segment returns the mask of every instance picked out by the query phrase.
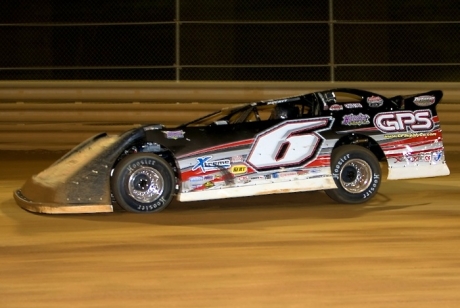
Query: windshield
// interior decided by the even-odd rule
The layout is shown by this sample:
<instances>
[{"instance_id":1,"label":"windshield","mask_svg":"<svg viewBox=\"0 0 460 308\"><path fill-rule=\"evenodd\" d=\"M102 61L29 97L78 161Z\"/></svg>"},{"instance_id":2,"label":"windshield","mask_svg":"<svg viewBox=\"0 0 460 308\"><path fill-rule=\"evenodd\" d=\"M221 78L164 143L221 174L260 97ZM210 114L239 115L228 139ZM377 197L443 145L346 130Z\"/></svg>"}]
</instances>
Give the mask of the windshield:
<instances>
[{"instance_id":1,"label":"windshield","mask_svg":"<svg viewBox=\"0 0 460 308\"><path fill-rule=\"evenodd\" d=\"M261 121L280 119L291 119L308 116L309 107L304 105L298 96L290 99L293 102L287 102L283 101L274 103L270 102L264 102L240 105L233 107L227 107L182 125L180 127L186 127L207 126L212 124L217 125L222 125L242 123Z\"/></svg>"},{"instance_id":2,"label":"windshield","mask_svg":"<svg viewBox=\"0 0 460 308\"><path fill-rule=\"evenodd\" d=\"M239 105L235 107L227 108L217 111L200 118L194 120L185 124L181 125L182 127L189 126L206 126L212 124L230 124L239 123L242 115L251 111L255 107L248 104L244 105Z\"/></svg>"}]
</instances>

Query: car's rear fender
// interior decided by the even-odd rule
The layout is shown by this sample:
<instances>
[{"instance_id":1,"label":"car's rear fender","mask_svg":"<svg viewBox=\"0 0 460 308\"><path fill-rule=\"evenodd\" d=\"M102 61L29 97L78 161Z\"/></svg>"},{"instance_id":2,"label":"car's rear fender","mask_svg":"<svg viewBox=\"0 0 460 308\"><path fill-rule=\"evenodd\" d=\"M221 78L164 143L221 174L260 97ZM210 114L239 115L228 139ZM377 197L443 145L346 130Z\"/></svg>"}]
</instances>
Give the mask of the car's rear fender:
<instances>
[{"instance_id":1,"label":"car's rear fender","mask_svg":"<svg viewBox=\"0 0 460 308\"><path fill-rule=\"evenodd\" d=\"M361 134L351 133L340 138L336 143L334 149L340 146L347 145L357 145L369 149L376 157L379 161L385 158L385 154L381 147L372 137L365 135Z\"/></svg>"}]
</instances>

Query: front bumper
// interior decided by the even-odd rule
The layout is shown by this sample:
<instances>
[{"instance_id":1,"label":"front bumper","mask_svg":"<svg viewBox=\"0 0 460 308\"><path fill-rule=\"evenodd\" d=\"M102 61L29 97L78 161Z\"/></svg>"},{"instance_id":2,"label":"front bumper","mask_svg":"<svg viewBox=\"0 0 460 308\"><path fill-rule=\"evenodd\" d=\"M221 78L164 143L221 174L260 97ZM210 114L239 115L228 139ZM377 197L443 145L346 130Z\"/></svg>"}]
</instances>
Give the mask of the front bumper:
<instances>
[{"instance_id":1,"label":"front bumper","mask_svg":"<svg viewBox=\"0 0 460 308\"><path fill-rule=\"evenodd\" d=\"M120 136L102 133L87 140L76 147L46 169L28 179L21 188L16 190L13 195L17 204L24 209L31 212L55 214L66 213L90 213L113 212L110 184L111 171L122 151L135 142L144 137L143 129L136 129L127 132Z\"/></svg>"},{"instance_id":2,"label":"front bumper","mask_svg":"<svg viewBox=\"0 0 460 308\"><path fill-rule=\"evenodd\" d=\"M110 204L65 204L37 202L32 201L27 199L22 193L21 189L19 189L14 192L14 198L17 204L22 208L27 211L36 213L57 214L65 214L88 213L102 213L113 212L113 206Z\"/></svg>"}]
</instances>

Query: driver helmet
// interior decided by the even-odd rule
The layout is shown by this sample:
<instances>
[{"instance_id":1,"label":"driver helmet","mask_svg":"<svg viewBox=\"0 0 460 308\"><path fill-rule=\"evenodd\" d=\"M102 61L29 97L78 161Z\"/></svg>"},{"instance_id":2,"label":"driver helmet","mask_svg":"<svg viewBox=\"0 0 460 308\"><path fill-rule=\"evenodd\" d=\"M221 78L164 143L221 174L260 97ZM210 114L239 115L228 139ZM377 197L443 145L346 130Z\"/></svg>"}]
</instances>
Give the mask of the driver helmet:
<instances>
[{"instance_id":1,"label":"driver helmet","mask_svg":"<svg viewBox=\"0 0 460 308\"><path fill-rule=\"evenodd\" d=\"M271 114L270 119L281 119L283 120L288 119L298 118L300 113L298 107L290 105L276 105Z\"/></svg>"}]
</instances>

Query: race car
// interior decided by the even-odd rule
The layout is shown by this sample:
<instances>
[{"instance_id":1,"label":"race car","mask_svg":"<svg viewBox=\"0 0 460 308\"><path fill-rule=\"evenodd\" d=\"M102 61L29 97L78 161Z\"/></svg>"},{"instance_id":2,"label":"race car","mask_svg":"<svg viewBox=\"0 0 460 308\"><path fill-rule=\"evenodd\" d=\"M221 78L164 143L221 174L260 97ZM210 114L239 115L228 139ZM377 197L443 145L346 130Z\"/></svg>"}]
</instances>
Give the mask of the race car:
<instances>
[{"instance_id":1,"label":"race car","mask_svg":"<svg viewBox=\"0 0 460 308\"><path fill-rule=\"evenodd\" d=\"M451 173L446 163L442 134L436 108L442 97L442 91L436 90L413 95L388 98L372 92L356 89L332 89L292 97L244 104L226 108L173 128L168 128L160 124L145 125L118 135L99 134L80 144L48 168L31 178L19 189L14 192L15 201L25 210L41 213L84 213L109 212L121 210L138 213L149 213L161 211L175 198L180 201L193 201L321 190L334 200L341 203L364 203L376 195L382 180L380 161L386 159L388 167L388 179L402 179L445 176Z\"/></svg>"}]
</instances>

